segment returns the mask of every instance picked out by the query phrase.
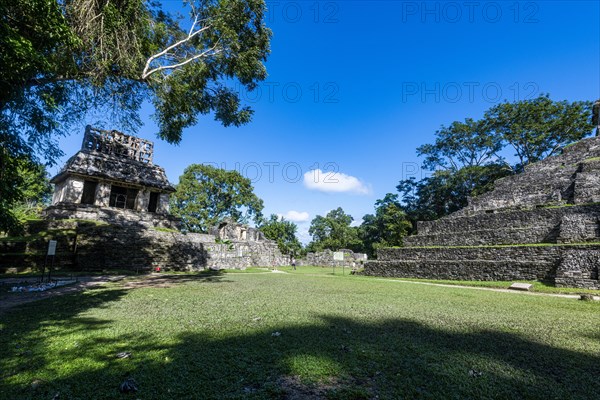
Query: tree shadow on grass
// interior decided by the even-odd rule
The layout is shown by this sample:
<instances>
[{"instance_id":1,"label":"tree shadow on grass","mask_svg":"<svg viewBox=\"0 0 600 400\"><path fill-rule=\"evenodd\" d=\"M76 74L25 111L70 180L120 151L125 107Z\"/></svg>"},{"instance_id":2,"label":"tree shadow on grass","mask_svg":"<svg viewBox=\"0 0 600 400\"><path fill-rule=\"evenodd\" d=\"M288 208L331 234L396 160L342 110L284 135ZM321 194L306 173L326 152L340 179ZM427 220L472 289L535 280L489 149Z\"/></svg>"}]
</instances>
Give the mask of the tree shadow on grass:
<instances>
[{"instance_id":1,"label":"tree shadow on grass","mask_svg":"<svg viewBox=\"0 0 600 400\"><path fill-rule=\"evenodd\" d=\"M225 279L225 273L220 270L206 270L195 273L177 274L152 274L133 277L123 283L123 287L129 289L146 287L153 288L167 288L188 283L217 283L232 282L229 280Z\"/></svg>"},{"instance_id":2,"label":"tree shadow on grass","mask_svg":"<svg viewBox=\"0 0 600 400\"><path fill-rule=\"evenodd\" d=\"M81 270L85 271L126 269L137 272L153 271L157 267L174 270L184 270L205 268L207 264L208 253L203 244L190 240L184 235L166 232L161 232L144 224L135 222L129 221L121 214L115 211L112 219L118 223L99 225L88 223L79 223L77 230L79 238L76 255L76 263Z\"/></svg>"},{"instance_id":3,"label":"tree shadow on grass","mask_svg":"<svg viewBox=\"0 0 600 400\"><path fill-rule=\"evenodd\" d=\"M323 315L320 323L307 326L283 326L273 329L249 317L247 333L227 334L226 326L218 336L198 332L191 326L168 344L142 332L132 335L123 335L112 341L100 337L63 351L64 361L78 367L35 388L4 379L0 393L18 398L50 398L58 392L61 399L79 398L92 399L143 398L145 399L270 398L278 399L317 398L361 399L366 398L392 399L396 398L453 399L508 398L515 399L592 399L600 392L600 356L556 348L506 332L479 330L466 333L434 327L410 320L392 319L370 322ZM101 329L107 321L92 321L76 318L66 324L68 329ZM119 393L119 385L126 377L134 377L140 390L134 395ZM31 378L44 372L43 360L32 364ZM133 354L130 359L116 359L113 353L125 349ZM5 344L13 347L17 339L11 337ZM8 357L17 357L11 349Z\"/></svg>"},{"instance_id":4,"label":"tree shadow on grass","mask_svg":"<svg viewBox=\"0 0 600 400\"><path fill-rule=\"evenodd\" d=\"M34 370L42 368L46 365L45 356L33 350L41 341L39 332L51 330L60 331L60 335L71 335L79 331L89 332L105 328L112 321L93 318L78 317L77 315L89 309L105 307L110 303L117 301L127 294L127 290L105 290L100 287L92 287L83 292L72 293L20 305L0 315L0 377L3 386L9 378L26 370ZM4 391L0 385L0 399L5 398L2 394Z\"/></svg>"}]
</instances>

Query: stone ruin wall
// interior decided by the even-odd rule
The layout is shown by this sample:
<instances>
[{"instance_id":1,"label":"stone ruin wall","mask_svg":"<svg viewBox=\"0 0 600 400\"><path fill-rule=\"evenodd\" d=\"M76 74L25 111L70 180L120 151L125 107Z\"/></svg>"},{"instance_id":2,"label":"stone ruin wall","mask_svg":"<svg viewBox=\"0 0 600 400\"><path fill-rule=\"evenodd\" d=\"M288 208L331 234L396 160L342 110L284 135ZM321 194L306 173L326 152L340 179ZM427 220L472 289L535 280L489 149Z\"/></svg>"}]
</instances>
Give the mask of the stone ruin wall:
<instances>
[{"instance_id":1,"label":"stone ruin wall","mask_svg":"<svg viewBox=\"0 0 600 400\"><path fill-rule=\"evenodd\" d=\"M418 235L406 237L403 244L408 247L437 246L463 246L523 244L548 243L577 243L600 240L600 204L577 206L549 207L530 210L519 210L477 215L477 217L460 217L444 218L433 221L423 221L417 223Z\"/></svg>"},{"instance_id":2,"label":"stone ruin wall","mask_svg":"<svg viewBox=\"0 0 600 400\"><path fill-rule=\"evenodd\" d=\"M133 136L114 130L103 130L87 125L84 135L81 149L102 153L114 155L120 158L128 158L143 163L152 164L153 158L154 145L151 141Z\"/></svg>"},{"instance_id":3,"label":"stone ruin wall","mask_svg":"<svg viewBox=\"0 0 600 400\"><path fill-rule=\"evenodd\" d=\"M94 269L138 269L145 270L158 267L165 270L188 271L198 271L208 269L244 269L251 266L278 266L285 265L286 260L280 253L275 242L232 241L225 243L217 243L213 235L191 233L185 234L174 232L158 231L154 229L141 229L137 227L123 227L112 225L108 227L89 227L82 231L85 239L79 240L77 262L80 267Z\"/></svg>"},{"instance_id":4,"label":"stone ruin wall","mask_svg":"<svg viewBox=\"0 0 600 400\"><path fill-rule=\"evenodd\" d=\"M600 259L600 244L571 246L519 246L497 247L457 247L427 248L395 248L379 249L377 262L368 261L365 275L389 277L456 280L488 280L492 281L537 280L552 283L560 287L574 287L594 289L600 289L599 273Z\"/></svg>"},{"instance_id":5,"label":"stone ruin wall","mask_svg":"<svg viewBox=\"0 0 600 400\"><path fill-rule=\"evenodd\" d=\"M509 209L532 209L539 206L559 206L567 204L579 205L600 202L600 192L598 188L600 184L600 141L596 138L588 138L566 147L562 154L550 157L540 162L528 165L523 173L498 179L494 184L494 190L469 200L469 205L449 216L454 217L465 216Z\"/></svg>"},{"instance_id":6,"label":"stone ruin wall","mask_svg":"<svg viewBox=\"0 0 600 400\"><path fill-rule=\"evenodd\" d=\"M131 224L138 225L144 228L153 228L153 227L177 230L180 223L179 219L175 218L168 214L141 212L134 210L99 207L95 205L73 204L62 204L58 206L49 206L43 211L43 215L50 220L70 220L95 221L116 224Z\"/></svg>"},{"instance_id":7,"label":"stone ruin wall","mask_svg":"<svg viewBox=\"0 0 600 400\"><path fill-rule=\"evenodd\" d=\"M367 255L362 253L354 253L353 251L346 249L338 250L344 254L344 260L334 260L334 251L327 249L322 252L315 253L311 252L307 253L306 257L297 260L297 265L302 266L311 266L334 267L362 268L362 267L367 259Z\"/></svg>"},{"instance_id":8,"label":"stone ruin wall","mask_svg":"<svg viewBox=\"0 0 600 400\"><path fill-rule=\"evenodd\" d=\"M149 271L157 267L164 270L185 271L200 271L208 269L242 269L252 266L280 266L289 265L289 259L281 254L275 242L270 241L230 240L225 243L216 243L214 235L165 231L148 226L137 224L109 224L92 221L72 220L40 221L29 233L34 234L40 231L50 232L48 237L18 242L0 241L0 271L9 272L18 272L28 268L35 269L43 265L49 238L58 240L55 267L89 271L96 271L108 269L118 269L136 271Z\"/></svg>"}]
</instances>

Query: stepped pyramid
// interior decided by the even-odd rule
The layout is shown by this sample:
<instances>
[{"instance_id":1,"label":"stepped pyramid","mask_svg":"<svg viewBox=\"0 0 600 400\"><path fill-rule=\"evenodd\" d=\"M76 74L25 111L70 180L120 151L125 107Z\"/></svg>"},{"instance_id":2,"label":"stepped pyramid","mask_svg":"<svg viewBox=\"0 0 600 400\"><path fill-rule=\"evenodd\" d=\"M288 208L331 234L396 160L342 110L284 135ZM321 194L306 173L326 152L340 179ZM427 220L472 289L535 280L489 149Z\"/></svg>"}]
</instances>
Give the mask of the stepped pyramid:
<instances>
[{"instance_id":1,"label":"stepped pyramid","mask_svg":"<svg viewBox=\"0 0 600 400\"><path fill-rule=\"evenodd\" d=\"M417 235L405 238L405 247L380 249L377 261L369 261L364 269L367 275L440 279L481 280L540 280L552 282L559 286L569 286L600 289L598 278L598 266L600 262L600 137L582 140L564 148L561 154L530 165L520 174L496 180L494 190L470 200L468 206L450 215L435 221L418 222Z\"/></svg>"}]
</instances>

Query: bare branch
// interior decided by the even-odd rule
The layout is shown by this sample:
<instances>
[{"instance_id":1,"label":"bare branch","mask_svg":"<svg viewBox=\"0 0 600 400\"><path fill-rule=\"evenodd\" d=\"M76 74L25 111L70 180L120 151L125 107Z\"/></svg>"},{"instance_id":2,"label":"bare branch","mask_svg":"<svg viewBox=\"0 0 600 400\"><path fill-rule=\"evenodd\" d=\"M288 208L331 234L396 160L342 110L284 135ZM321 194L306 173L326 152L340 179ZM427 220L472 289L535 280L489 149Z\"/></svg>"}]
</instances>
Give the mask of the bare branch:
<instances>
[{"instance_id":1,"label":"bare branch","mask_svg":"<svg viewBox=\"0 0 600 400\"><path fill-rule=\"evenodd\" d=\"M214 46L208 49L201 53L187 59L179 63L170 65L164 65L145 72L142 78L145 79L152 74L158 72L162 70L173 69L180 67L189 63L197 59L202 57L207 56L212 52L213 53L209 55L214 55L219 53L223 50L216 49L218 42Z\"/></svg>"},{"instance_id":2,"label":"bare branch","mask_svg":"<svg viewBox=\"0 0 600 400\"><path fill-rule=\"evenodd\" d=\"M194 31L194 29L196 25L198 22L198 17L196 16L188 33L188 37L191 36Z\"/></svg>"},{"instance_id":3,"label":"bare branch","mask_svg":"<svg viewBox=\"0 0 600 400\"><path fill-rule=\"evenodd\" d=\"M194 37L201 33L206 31L211 28L211 25L207 25L193 32L190 31L187 37L169 46L160 52L148 58L142 74L142 79L145 79L152 74L161 70L177 68L201 57L205 56L216 48L218 42L211 48L184 61L178 64L172 65L171 66L167 65L162 66L152 69L150 68L152 62L167 54L171 51L190 41ZM197 22L196 18L191 29L193 29Z\"/></svg>"}]
</instances>

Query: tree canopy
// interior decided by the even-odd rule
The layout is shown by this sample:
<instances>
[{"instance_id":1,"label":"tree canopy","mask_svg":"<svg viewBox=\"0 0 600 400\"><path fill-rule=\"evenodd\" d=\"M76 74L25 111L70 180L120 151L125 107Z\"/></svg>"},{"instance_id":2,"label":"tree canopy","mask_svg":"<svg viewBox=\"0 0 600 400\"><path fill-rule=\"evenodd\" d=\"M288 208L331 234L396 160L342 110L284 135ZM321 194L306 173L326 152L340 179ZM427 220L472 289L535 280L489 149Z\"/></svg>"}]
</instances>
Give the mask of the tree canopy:
<instances>
[{"instance_id":1,"label":"tree canopy","mask_svg":"<svg viewBox=\"0 0 600 400\"><path fill-rule=\"evenodd\" d=\"M432 171L437 169L452 170L456 171L464 167L475 167L497 162L502 159L498 154L502 147L502 141L499 136L489 134L489 127L487 121L482 120L476 121L468 117L464 122L456 121L451 123L448 127L443 126L435 133L436 139L434 144L426 144L417 148L417 155L425 157L423 165L427 169Z\"/></svg>"},{"instance_id":2,"label":"tree canopy","mask_svg":"<svg viewBox=\"0 0 600 400\"><path fill-rule=\"evenodd\" d=\"M271 214L268 219L261 224L260 229L264 234L266 238L276 241L280 250L284 254L295 255L299 255L302 250L302 246L296 235L297 231L297 226L295 223L285 220L282 216L281 218L274 214Z\"/></svg>"},{"instance_id":3,"label":"tree canopy","mask_svg":"<svg viewBox=\"0 0 600 400\"><path fill-rule=\"evenodd\" d=\"M352 227L351 224L354 220L352 216L345 213L341 207L339 207L327 213L325 217L318 215L311 221L309 233L312 237L311 243L307 246L307 250L315 252L327 249L334 250L344 249L359 250L362 246L358 235L358 231L357 227Z\"/></svg>"},{"instance_id":4,"label":"tree canopy","mask_svg":"<svg viewBox=\"0 0 600 400\"><path fill-rule=\"evenodd\" d=\"M52 164L61 154L56 138L87 122L135 133L141 125L140 110L145 100L153 104L159 137L173 143L180 142L183 129L197 123L198 116L210 113L225 126L245 124L251 120L252 110L242 103L234 85L252 90L267 76L264 62L268 56L271 33L264 23L266 7L263 0L195 0L183 2L188 14L180 17L155 2L140 0L107 1L103 0L5 0L0 5L0 146L8 151L0 153L2 176L14 175L11 162L6 157L42 160ZM5 208L0 219L0 229L11 221ZM18 196L2 198L9 205L17 201Z\"/></svg>"},{"instance_id":5,"label":"tree canopy","mask_svg":"<svg viewBox=\"0 0 600 400\"><path fill-rule=\"evenodd\" d=\"M261 0L198 0L186 2L189 18L179 19L157 3L140 0L123 0L115 2L99 0L75 0L64 2L53 0L6 0L1 9L0 42L3 58L0 68L0 106L4 114L12 115L22 125L31 129L49 117L97 108L108 110L110 118L135 128L139 123L138 113L143 100L149 99L155 108L160 137L176 144L181 138L182 129L195 123L198 115L213 112L216 119L227 125L239 125L249 121L252 110L241 104L238 94L226 85L227 80L235 79L251 91L267 75L263 64L269 52L270 31L264 24L265 3ZM48 134L60 131L62 120L45 128ZM28 111L37 111L37 118L27 118ZM84 98L87 104L74 103Z\"/></svg>"},{"instance_id":6,"label":"tree canopy","mask_svg":"<svg viewBox=\"0 0 600 400\"><path fill-rule=\"evenodd\" d=\"M510 103L506 102L494 106L485 113L484 120L487 127L486 134L491 137L496 137L513 150L519 161L513 167L518 173L526 165L556 154L566 145L581 139L590 134L593 128L592 119L592 101L553 101L546 95L534 99Z\"/></svg>"},{"instance_id":7,"label":"tree canopy","mask_svg":"<svg viewBox=\"0 0 600 400\"><path fill-rule=\"evenodd\" d=\"M213 167L208 165L192 164L185 169L176 188L176 192L171 197L171 211L173 215L182 219L183 228L187 231L191 232L208 233L210 229L219 222L226 218L241 223L247 223L252 219L258 226L262 221L263 201L253 193L253 188L249 179L244 177L237 171L229 171Z\"/></svg>"},{"instance_id":8,"label":"tree canopy","mask_svg":"<svg viewBox=\"0 0 600 400\"><path fill-rule=\"evenodd\" d=\"M493 189L493 182L502 177L521 172L527 164L539 161L558 152L567 144L581 139L591 133L593 126L591 122L591 102L580 101L574 102L551 100L547 94L534 99L511 103L505 102L490 108L480 120L467 119L463 122L456 121L437 130L435 143L419 146L417 154L424 157L423 167L431 171L431 175L419 181L411 178L400 181L397 189L401 197L402 208L411 221L436 219L458 210L468 204L468 197L482 194ZM513 161L507 158L505 152L515 151Z\"/></svg>"},{"instance_id":9,"label":"tree canopy","mask_svg":"<svg viewBox=\"0 0 600 400\"><path fill-rule=\"evenodd\" d=\"M397 194L387 193L384 198L376 201L375 206L375 214L368 214L363 217L363 221L359 228L359 236L362 242L364 250L369 256L373 256L376 249L381 247L402 246L402 240L408 233L411 229L411 224L406 217L398 198Z\"/></svg>"},{"instance_id":10,"label":"tree canopy","mask_svg":"<svg viewBox=\"0 0 600 400\"><path fill-rule=\"evenodd\" d=\"M24 157L15 158L8 156L0 157L0 200L0 229L10 233L21 233L23 220L37 215L41 210L41 206L45 204L50 200L51 190L45 166ZM0 154L6 153L6 149L0 149Z\"/></svg>"}]
</instances>

